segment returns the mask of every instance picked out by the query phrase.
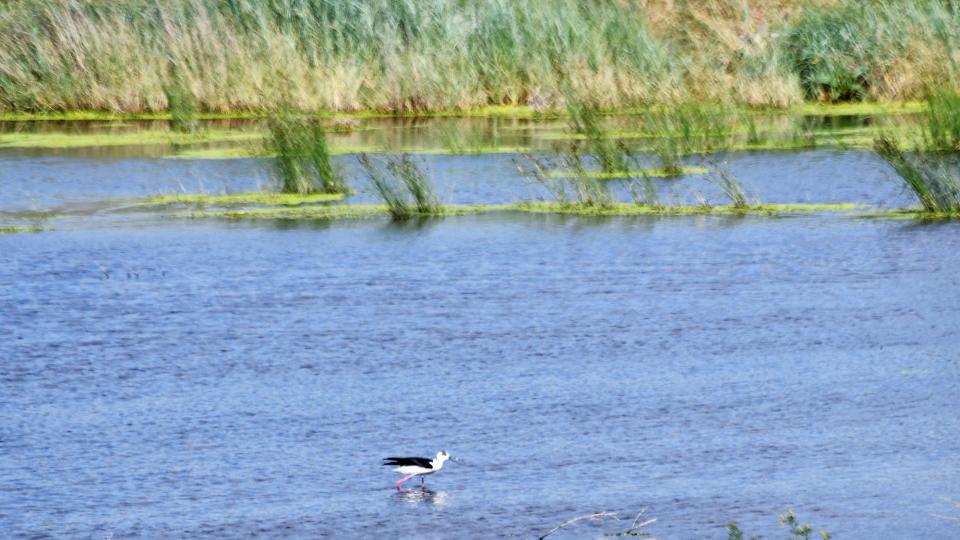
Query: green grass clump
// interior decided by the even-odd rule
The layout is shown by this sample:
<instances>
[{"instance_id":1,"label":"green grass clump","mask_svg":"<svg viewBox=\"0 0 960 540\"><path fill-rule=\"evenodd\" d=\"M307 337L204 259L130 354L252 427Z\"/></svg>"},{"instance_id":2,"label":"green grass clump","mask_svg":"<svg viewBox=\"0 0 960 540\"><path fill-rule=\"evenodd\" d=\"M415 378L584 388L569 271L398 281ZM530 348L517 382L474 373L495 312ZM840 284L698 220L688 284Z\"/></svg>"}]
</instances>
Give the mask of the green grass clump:
<instances>
[{"instance_id":1,"label":"green grass clump","mask_svg":"<svg viewBox=\"0 0 960 540\"><path fill-rule=\"evenodd\" d=\"M927 83L940 80L957 81L958 65L953 53L960 48L960 11L953 0L867 0L862 2L840 2L805 8L797 21L788 27L782 47L808 99L828 101L862 100L866 98L885 99L916 97L923 94Z\"/></svg>"},{"instance_id":2,"label":"green grass clump","mask_svg":"<svg viewBox=\"0 0 960 540\"><path fill-rule=\"evenodd\" d=\"M746 209L758 204L752 203L745 190L735 175L725 167L716 167L710 179L731 201L733 208Z\"/></svg>"},{"instance_id":3,"label":"green grass clump","mask_svg":"<svg viewBox=\"0 0 960 540\"><path fill-rule=\"evenodd\" d=\"M669 107L654 109L638 117L638 129L645 134L649 148L661 161L663 170L673 176L683 175L684 168L683 159L685 155L725 150L732 146L732 137L738 127L738 116L735 110L720 104L704 105L690 103Z\"/></svg>"},{"instance_id":4,"label":"green grass clump","mask_svg":"<svg viewBox=\"0 0 960 540\"><path fill-rule=\"evenodd\" d=\"M623 142L611 139L607 130L601 127L601 116L595 104L568 97L567 102L568 120L571 131L584 137L585 145L584 150L599 163L602 171L606 173L613 173L628 170L627 152ZM578 142L573 143L572 153L579 154Z\"/></svg>"},{"instance_id":5,"label":"green grass clump","mask_svg":"<svg viewBox=\"0 0 960 540\"><path fill-rule=\"evenodd\" d=\"M801 524L797 519L793 510L791 510L780 515L780 521L781 527L787 528L788 534L788 540L810 540L813 533L813 527L808 524ZM728 540L744 540L745 532L735 523L731 523L726 526L728 536ZM828 531L822 530L819 536L822 540L830 540L831 536ZM755 540L757 537L750 536L750 540Z\"/></svg>"},{"instance_id":6,"label":"green grass clump","mask_svg":"<svg viewBox=\"0 0 960 540\"><path fill-rule=\"evenodd\" d=\"M348 191L346 185L334 169L323 126L316 120L304 119L288 113L282 113L269 119L269 136L266 141L266 149L275 155L274 164L280 190L285 193L307 194L320 192L325 193L344 193Z\"/></svg>"},{"instance_id":7,"label":"green grass clump","mask_svg":"<svg viewBox=\"0 0 960 540\"><path fill-rule=\"evenodd\" d=\"M606 183L598 178L589 174L585 169L581 157L574 147L563 161L563 170L570 170L569 174L558 175L553 171L557 168L548 161L537 157L531 154L522 154L523 160L515 160L514 162L519 172L546 188L552 195L557 204L573 208L606 208L614 203Z\"/></svg>"},{"instance_id":8,"label":"green grass clump","mask_svg":"<svg viewBox=\"0 0 960 540\"><path fill-rule=\"evenodd\" d=\"M197 114L195 100L186 83L179 78L175 78L174 81L164 85L164 93L167 100L169 115L170 113L170 126L172 130L183 133L191 133L195 131L197 127Z\"/></svg>"},{"instance_id":9,"label":"green grass clump","mask_svg":"<svg viewBox=\"0 0 960 540\"><path fill-rule=\"evenodd\" d=\"M955 151L960 152L960 93L948 88L938 88L931 91L927 97L928 109L926 113L927 125L928 146L934 149Z\"/></svg>"},{"instance_id":10,"label":"green grass clump","mask_svg":"<svg viewBox=\"0 0 960 540\"><path fill-rule=\"evenodd\" d=\"M402 220L420 216L442 215L444 209L435 195L427 174L406 154L396 157L388 158L386 172L371 160L367 154L361 154L357 159L365 171L369 180L389 210L391 216L396 220Z\"/></svg>"},{"instance_id":11,"label":"green grass clump","mask_svg":"<svg viewBox=\"0 0 960 540\"><path fill-rule=\"evenodd\" d=\"M956 213L960 212L960 175L945 164L920 151L912 158L907 156L901 149L898 142L891 137L881 136L875 140L875 151L892 166L921 204L924 211L935 214Z\"/></svg>"}]
</instances>

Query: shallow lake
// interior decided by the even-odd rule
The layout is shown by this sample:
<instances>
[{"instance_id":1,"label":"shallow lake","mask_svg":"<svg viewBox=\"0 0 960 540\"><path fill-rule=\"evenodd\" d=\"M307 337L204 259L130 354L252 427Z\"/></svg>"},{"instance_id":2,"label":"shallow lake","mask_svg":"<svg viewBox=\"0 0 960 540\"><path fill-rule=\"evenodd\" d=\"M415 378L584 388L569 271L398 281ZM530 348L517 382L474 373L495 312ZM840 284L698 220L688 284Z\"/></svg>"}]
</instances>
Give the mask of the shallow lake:
<instances>
[{"instance_id":1,"label":"shallow lake","mask_svg":"<svg viewBox=\"0 0 960 540\"><path fill-rule=\"evenodd\" d=\"M813 215L775 218L706 216L606 218L506 215L465 216L398 225L382 220L328 223L240 223L127 216L61 221L51 232L0 235L0 523L5 537L292 537L535 538L570 518L596 511L618 511L627 522L578 523L550 538L581 538L625 530L638 511L658 521L647 530L663 538L726 538L725 524L735 520L750 536L786 537L777 516L787 510L838 538L957 538L959 509L951 502L960 498L960 224ZM262 160L170 160L124 157L102 159L38 152L0 155L0 210L47 209L178 190L240 191L268 181ZM757 196L769 202L847 202L893 207L910 202L883 163L867 152L732 153L728 164ZM516 172L512 155L424 157L443 199L453 202L512 202L540 194ZM431 455L443 448L462 461L427 479L428 491L396 492L396 475L378 464L387 455ZM680 198L711 186L695 177L657 183Z\"/></svg>"}]
</instances>

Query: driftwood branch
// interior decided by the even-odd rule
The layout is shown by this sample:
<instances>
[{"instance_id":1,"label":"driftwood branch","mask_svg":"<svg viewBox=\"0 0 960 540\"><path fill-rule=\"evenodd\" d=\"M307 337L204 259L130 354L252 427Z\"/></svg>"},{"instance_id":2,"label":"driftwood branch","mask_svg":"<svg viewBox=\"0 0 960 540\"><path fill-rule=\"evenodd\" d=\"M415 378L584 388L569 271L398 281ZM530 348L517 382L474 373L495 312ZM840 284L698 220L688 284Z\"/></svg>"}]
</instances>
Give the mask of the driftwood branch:
<instances>
[{"instance_id":1,"label":"driftwood branch","mask_svg":"<svg viewBox=\"0 0 960 540\"><path fill-rule=\"evenodd\" d=\"M568 526L584 520L595 520L607 518L619 519L618 514L613 512L595 512L595 513L579 516L571 519L557 526L541 536L540 536L538 540L542 540L554 533Z\"/></svg>"}]
</instances>

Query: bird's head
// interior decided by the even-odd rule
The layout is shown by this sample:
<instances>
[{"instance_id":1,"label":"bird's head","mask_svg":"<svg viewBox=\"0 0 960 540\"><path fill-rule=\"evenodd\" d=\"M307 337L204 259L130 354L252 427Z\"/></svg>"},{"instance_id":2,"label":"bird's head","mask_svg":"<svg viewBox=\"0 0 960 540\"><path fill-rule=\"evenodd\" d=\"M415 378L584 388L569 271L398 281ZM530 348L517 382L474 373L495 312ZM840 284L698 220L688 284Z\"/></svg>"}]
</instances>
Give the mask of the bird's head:
<instances>
[{"instance_id":1,"label":"bird's head","mask_svg":"<svg viewBox=\"0 0 960 540\"><path fill-rule=\"evenodd\" d=\"M450 459L450 456L448 452L444 451L439 451L441 452L438 452L434 461L439 464L444 462L449 459Z\"/></svg>"}]
</instances>

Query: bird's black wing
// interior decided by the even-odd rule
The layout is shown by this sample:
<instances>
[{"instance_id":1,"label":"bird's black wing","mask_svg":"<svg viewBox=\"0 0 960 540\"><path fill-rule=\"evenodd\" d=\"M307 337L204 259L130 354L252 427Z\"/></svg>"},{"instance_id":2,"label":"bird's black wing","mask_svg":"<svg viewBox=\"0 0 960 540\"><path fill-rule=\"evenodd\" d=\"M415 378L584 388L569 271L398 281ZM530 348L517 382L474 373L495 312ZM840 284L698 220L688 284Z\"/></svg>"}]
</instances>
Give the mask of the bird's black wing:
<instances>
[{"instance_id":1,"label":"bird's black wing","mask_svg":"<svg viewBox=\"0 0 960 540\"><path fill-rule=\"evenodd\" d=\"M383 465L388 466L408 466L410 465L417 466L429 469L433 468L431 460L427 458L419 457L388 457L383 459Z\"/></svg>"}]
</instances>

